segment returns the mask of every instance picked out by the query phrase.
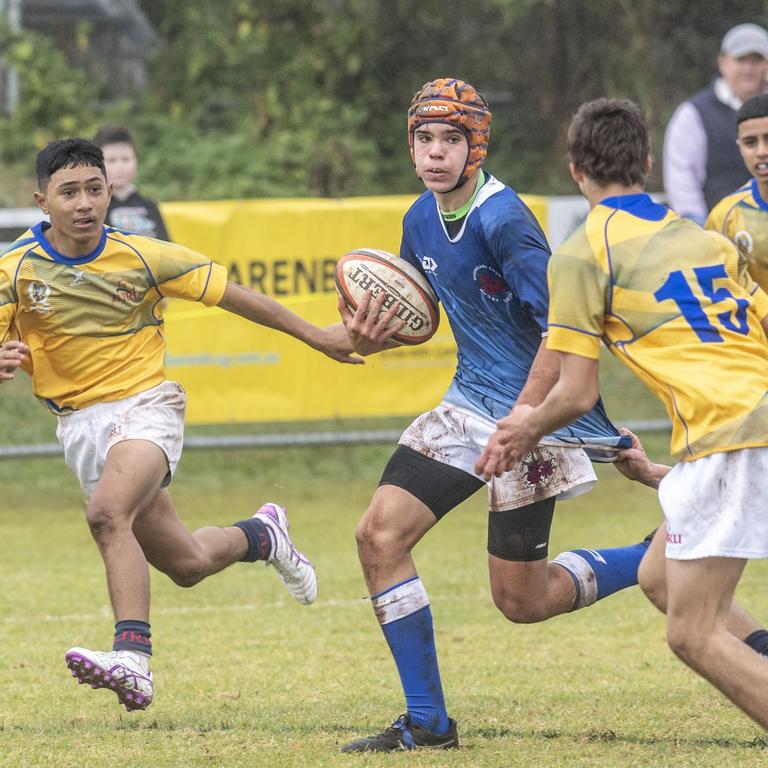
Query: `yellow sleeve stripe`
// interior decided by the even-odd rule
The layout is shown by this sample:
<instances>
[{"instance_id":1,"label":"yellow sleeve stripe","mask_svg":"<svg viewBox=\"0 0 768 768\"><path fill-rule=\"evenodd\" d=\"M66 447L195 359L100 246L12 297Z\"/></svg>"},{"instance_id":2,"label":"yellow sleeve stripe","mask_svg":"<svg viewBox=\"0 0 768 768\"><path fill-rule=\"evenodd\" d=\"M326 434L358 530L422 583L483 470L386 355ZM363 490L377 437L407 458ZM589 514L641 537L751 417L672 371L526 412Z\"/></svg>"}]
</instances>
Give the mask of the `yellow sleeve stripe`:
<instances>
[{"instance_id":1,"label":"yellow sleeve stripe","mask_svg":"<svg viewBox=\"0 0 768 768\"><path fill-rule=\"evenodd\" d=\"M553 325L550 323L546 343L546 349L573 354L592 359L599 359L601 336L569 327Z\"/></svg>"}]
</instances>

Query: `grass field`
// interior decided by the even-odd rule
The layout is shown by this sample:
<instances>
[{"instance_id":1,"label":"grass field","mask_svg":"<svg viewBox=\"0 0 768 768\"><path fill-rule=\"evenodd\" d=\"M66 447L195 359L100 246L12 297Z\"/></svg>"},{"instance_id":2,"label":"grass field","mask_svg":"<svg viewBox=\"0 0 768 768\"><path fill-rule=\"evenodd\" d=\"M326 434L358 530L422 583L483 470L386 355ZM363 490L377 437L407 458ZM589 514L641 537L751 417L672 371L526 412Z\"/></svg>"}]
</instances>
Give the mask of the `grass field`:
<instances>
[{"instance_id":1,"label":"grass field","mask_svg":"<svg viewBox=\"0 0 768 768\"><path fill-rule=\"evenodd\" d=\"M404 708L397 675L367 600L355 553L353 532L391 447L380 447L187 452L171 490L187 525L226 524L250 514L262 500L275 499L289 508L297 541L317 562L321 592L317 605L306 608L292 602L271 570L240 564L190 590L181 590L160 574L153 575L153 624L157 699L146 713L126 714L112 694L76 685L63 664L63 652L72 645L107 647L113 630L101 563L84 522L79 489L60 459L0 462L2 496L0 581L3 585L0 658L0 766L71 768L239 766L521 766L718 766L763 766L768 759L768 741L760 730L675 659L665 645L663 620L634 588L586 610L534 626L512 626L493 608L487 585L484 500L480 494L455 511L415 550L420 573L431 597L448 706L459 722L462 751L381 756L339 755L339 745L390 723ZM577 546L608 546L638 540L659 522L655 493L625 481L610 467L601 467L599 490L558 507L550 552ZM19 383L0 391L0 443L52 439L52 424ZM766 616L765 565L757 562L749 567L738 595L748 609ZM655 416L620 382L611 395L617 407ZM664 456L666 436L648 436L651 453Z\"/></svg>"}]
</instances>

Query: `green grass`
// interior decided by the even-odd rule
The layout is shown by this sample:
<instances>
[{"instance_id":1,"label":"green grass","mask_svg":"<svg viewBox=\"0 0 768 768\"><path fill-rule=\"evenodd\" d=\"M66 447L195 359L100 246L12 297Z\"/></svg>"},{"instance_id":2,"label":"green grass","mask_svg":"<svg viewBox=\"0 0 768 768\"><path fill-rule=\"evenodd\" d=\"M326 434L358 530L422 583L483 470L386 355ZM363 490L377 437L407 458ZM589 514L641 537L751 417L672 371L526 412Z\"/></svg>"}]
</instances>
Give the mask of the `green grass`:
<instances>
[{"instance_id":1,"label":"green grass","mask_svg":"<svg viewBox=\"0 0 768 768\"><path fill-rule=\"evenodd\" d=\"M322 597L308 609L290 601L272 570L240 564L190 590L181 590L160 574L153 574L153 622L157 699L146 713L125 713L112 694L76 685L63 665L63 652L71 645L108 646L112 626L101 563L83 520L81 498L75 481L57 459L0 462L3 508L0 531L5 547L0 569L3 596L0 655L0 766L106 768L135 764L164 768L183 766L380 766L409 764L419 766L758 766L768 759L762 732L678 662L665 646L663 621L634 588L589 609L533 626L512 626L493 608L487 583L485 544L485 504L481 493L451 514L416 548L416 558L432 602L446 694L451 714L459 720L464 748L457 753L342 757L337 750L344 742L385 725L404 708L397 676L367 600L355 553L353 530L391 448L384 447L188 452L173 485L173 496L187 525L226 524L249 514L260 501L275 498L289 507L297 541L316 559ZM602 467L598 491L559 506L552 537L552 553L574 546L609 546L639 539L659 521L655 493L625 481L610 467ZM739 593L746 607L764 614L764 564L750 565ZM651 452L663 456L666 436L647 437Z\"/></svg>"},{"instance_id":2,"label":"green grass","mask_svg":"<svg viewBox=\"0 0 768 768\"><path fill-rule=\"evenodd\" d=\"M0 656L0 766L60 768L109 768L134 764L163 768L207 766L391 766L596 766L759 766L768 760L768 742L762 732L673 657L665 645L663 620L634 588L583 611L529 627L509 624L493 607L487 583L485 501L481 493L448 516L416 549L415 557L432 602L445 689L451 714L459 720L463 749L458 752L387 756L340 756L339 745L388 724L404 708L397 675L372 613L356 558L353 532L392 446L239 451L186 452L171 492L187 525L228 524L249 514L263 500L274 499L288 505L297 541L317 562L322 596L308 609L292 602L271 570L239 564L190 590L181 590L160 574L153 574L153 624L157 699L146 713L125 713L112 694L76 685L63 666L63 652L73 644L108 647L112 625L101 563L84 521L80 491L60 459L0 461L2 495L0 581L3 585ZM655 493L624 480L610 467L601 467L598 490L558 506L550 553L577 546L611 546L638 540L660 521ZM54 421L31 397L24 379L1 388L0 443L53 441ZM663 415L644 390L610 360L603 395L616 421ZM739 590L740 600L757 615L765 615L767 563L750 564ZM667 435L643 436L650 455L665 459Z\"/></svg>"}]
</instances>

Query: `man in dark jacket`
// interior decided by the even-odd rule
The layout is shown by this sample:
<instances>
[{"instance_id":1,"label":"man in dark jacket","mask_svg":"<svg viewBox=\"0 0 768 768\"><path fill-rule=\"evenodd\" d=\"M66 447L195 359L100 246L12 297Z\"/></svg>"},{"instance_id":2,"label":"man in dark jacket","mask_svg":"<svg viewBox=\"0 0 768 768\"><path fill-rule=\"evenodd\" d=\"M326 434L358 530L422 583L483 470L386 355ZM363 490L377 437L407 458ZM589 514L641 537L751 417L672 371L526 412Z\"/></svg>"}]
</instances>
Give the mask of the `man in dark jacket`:
<instances>
[{"instance_id":1,"label":"man in dark jacket","mask_svg":"<svg viewBox=\"0 0 768 768\"><path fill-rule=\"evenodd\" d=\"M666 129L663 154L664 186L668 203L678 214L703 224L710 209L724 196L749 180L736 144L736 129L735 112L743 102L768 89L768 32L756 24L740 24L729 31L723 39L718 61L720 77L677 107Z\"/></svg>"}]
</instances>

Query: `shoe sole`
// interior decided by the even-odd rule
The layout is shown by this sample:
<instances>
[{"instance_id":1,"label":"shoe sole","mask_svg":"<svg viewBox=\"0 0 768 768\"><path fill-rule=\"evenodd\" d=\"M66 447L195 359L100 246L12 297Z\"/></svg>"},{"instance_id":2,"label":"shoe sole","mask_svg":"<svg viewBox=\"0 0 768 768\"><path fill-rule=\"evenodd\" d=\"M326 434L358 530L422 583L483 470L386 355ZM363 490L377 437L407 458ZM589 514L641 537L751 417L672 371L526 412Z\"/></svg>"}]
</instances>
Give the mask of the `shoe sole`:
<instances>
[{"instance_id":1,"label":"shoe sole","mask_svg":"<svg viewBox=\"0 0 768 768\"><path fill-rule=\"evenodd\" d=\"M67 666L79 684L88 684L94 689L106 689L115 692L120 703L125 707L127 711L144 710L148 708L152 701L152 697L138 691L123 687L120 680L111 675L109 671L103 669L82 655L77 653L66 654L65 658Z\"/></svg>"}]
</instances>

